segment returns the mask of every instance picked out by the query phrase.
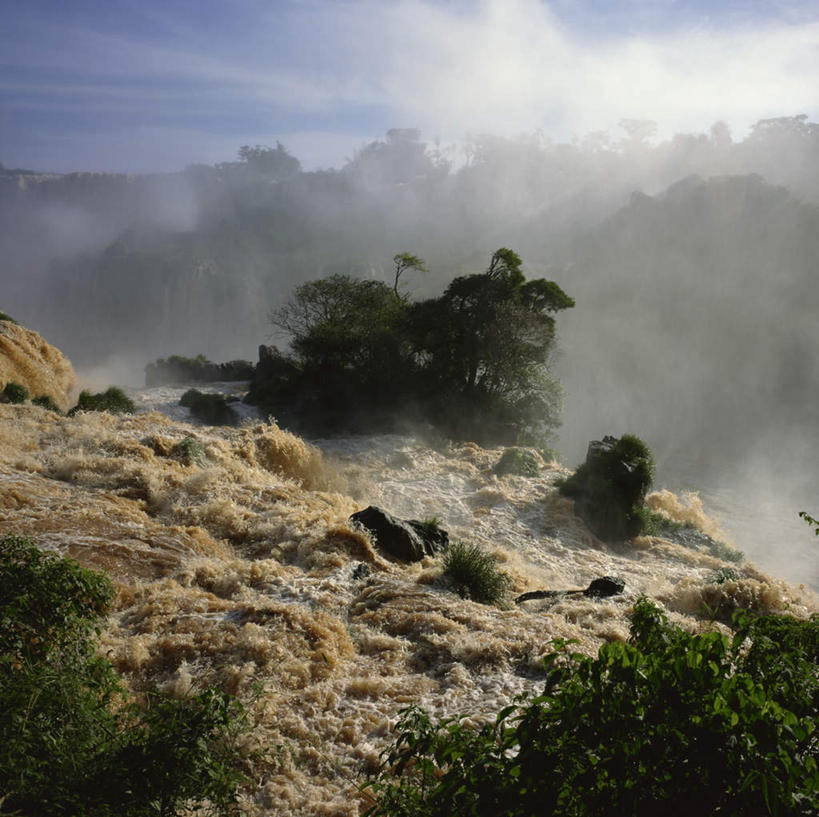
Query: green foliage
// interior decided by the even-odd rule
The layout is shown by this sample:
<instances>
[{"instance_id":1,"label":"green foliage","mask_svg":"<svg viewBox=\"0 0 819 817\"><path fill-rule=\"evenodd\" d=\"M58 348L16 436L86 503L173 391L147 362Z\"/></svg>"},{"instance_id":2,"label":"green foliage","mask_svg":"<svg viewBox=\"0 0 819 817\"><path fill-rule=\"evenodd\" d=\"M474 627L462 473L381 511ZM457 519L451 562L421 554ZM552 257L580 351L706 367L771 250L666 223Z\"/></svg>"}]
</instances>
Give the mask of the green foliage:
<instances>
[{"instance_id":1,"label":"green foliage","mask_svg":"<svg viewBox=\"0 0 819 817\"><path fill-rule=\"evenodd\" d=\"M527 477L534 477L538 476L540 470L534 455L527 451L524 451L518 448L507 448L494 468L494 473L500 476L510 474Z\"/></svg>"},{"instance_id":2,"label":"green foliage","mask_svg":"<svg viewBox=\"0 0 819 817\"><path fill-rule=\"evenodd\" d=\"M503 605L511 584L509 576L498 567L498 561L496 557L484 551L477 545L470 545L460 542L453 542L443 555L443 576L460 596L484 604Z\"/></svg>"},{"instance_id":3,"label":"green foliage","mask_svg":"<svg viewBox=\"0 0 819 817\"><path fill-rule=\"evenodd\" d=\"M93 393L87 390L81 391L77 405L68 412L72 415L79 411L104 411L112 413L133 413L137 410L135 403L118 387L111 387L101 393Z\"/></svg>"},{"instance_id":4,"label":"green foliage","mask_svg":"<svg viewBox=\"0 0 819 817\"><path fill-rule=\"evenodd\" d=\"M646 534L654 536L661 536L665 534L679 531L692 526L674 521L664 514L646 508L642 508L643 526L643 530Z\"/></svg>"},{"instance_id":5,"label":"green foliage","mask_svg":"<svg viewBox=\"0 0 819 817\"><path fill-rule=\"evenodd\" d=\"M250 380L253 375L254 367L249 361L237 360L221 363L214 363L201 354L193 358L174 355L167 358L160 358L145 366L145 386L152 386L193 382L212 382Z\"/></svg>"},{"instance_id":6,"label":"green foliage","mask_svg":"<svg viewBox=\"0 0 819 817\"><path fill-rule=\"evenodd\" d=\"M272 323L290 335L295 361L277 384L253 384L251 402L263 394L273 398L269 409L285 422L314 417L320 431L332 430L333 423L372 427L384 419L401 415L429 422L451 436L480 440L543 445L558 421L561 390L547 368L554 337L554 313L575 303L555 283L543 280L526 281L521 268L521 258L503 247L494 253L487 272L455 278L441 297L412 303L398 292L398 280L404 269L423 269L422 259L404 252L395 256L396 274L393 288L382 282L335 275L299 286L291 302L271 313Z\"/></svg>"},{"instance_id":7,"label":"green foliage","mask_svg":"<svg viewBox=\"0 0 819 817\"><path fill-rule=\"evenodd\" d=\"M224 395L211 393L204 393L194 389L188 389L179 400L180 405L189 408L193 416L204 423L211 425L226 425L235 426L239 421L238 413L228 405Z\"/></svg>"},{"instance_id":8,"label":"green foliage","mask_svg":"<svg viewBox=\"0 0 819 817\"><path fill-rule=\"evenodd\" d=\"M743 552L720 541L713 541L709 548L711 555L724 561L740 564L745 560L745 556Z\"/></svg>"},{"instance_id":9,"label":"green foliage","mask_svg":"<svg viewBox=\"0 0 819 817\"><path fill-rule=\"evenodd\" d=\"M0 540L0 808L3 812L28 817L49 817L68 814L89 817L149 817L172 817L204 805L217 815L235 814L235 794L238 781L235 735L244 722L240 705L219 691L209 690L181 701L150 694L143 708L127 699L110 664L95 654L96 635L114 594L110 580L71 561L41 551L23 537L6 536Z\"/></svg>"},{"instance_id":10,"label":"green foliage","mask_svg":"<svg viewBox=\"0 0 819 817\"><path fill-rule=\"evenodd\" d=\"M709 581L714 584L722 584L727 581L736 581L741 578L740 574L732 568L719 568L710 575Z\"/></svg>"},{"instance_id":11,"label":"green foliage","mask_svg":"<svg viewBox=\"0 0 819 817\"><path fill-rule=\"evenodd\" d=\"M574 474L559 484L561 494L575 499L575 510L586 522L595 534L604 539L627 539L640 534L651 522L651 518L643 507L644 498L654 479L654 461L648 446L636 436L627 434L620 438L606 437L602 442L590 445L586 461L579 466Z\"/></svg>"},{"instance_id":12,"label":"green foliage","mask_svg":"<svg viewBox=\"0 0 819 817\"><path fill-rule=\"evenodd\" d=\"M25 402L29 399L29 391L23 386L15 382L8 382L4 388L3 393L8 402L15 404L21 404Z\"/></svg>"},{"instance_id":13,"label":"green foliage","mask_svg":"<svg viewBox=\"0 0 819 817\"><path fill-rule=\"evenodd\" d=\"M170 456L177 459L185 465L204 465L207 459L203 446L194 436L187 436L179 442L175 444L171 450Z\"/></svg>"},{"instance_id":14,"label":"green foliage","mask_svg":"<svg viewBox=\"0 0 819 817\"><path fill-rule=\"evenodd\" d=\"M395 254L393 259L394 265L394 293L398 296L398 285L400 277L406 270L411 269L421 272L427 271L424 261L419 257L406 252Z\"/></svg>"},{"instance_id":15,"label":"green foliage","mask_svg":"<svg viewBox=\"0 0 819 817\"><path fill-rule=\"evenodd\" d=\"M810 525L814 527L814 531L815 535L819 536L819 521L804 511L800 511L798 515L803 519Z\"/></svg>"},{"instance_id":16,"label":"green foliage","mask_svg":"<svg viewBox=\"0 0 819 817\"><path fill-rule=\"evenodd\" d=\"M49 410L58 413L62 413L59 407L49 395L41 395L32 399L32 403Z\"/></svg>"},{"instance_id":17,"label":"green foliage","mask_svg":"<svg viewBox=\"0 0 819 817\"><path fill-rule=\"evenodd\" d=\"M799 621L783 616L759 618L737 615L733 638L714 632L691 635L671 625L653 604L643 598L634 606L630 643L604 643L595 659L567 651L567 643L558 641L547 663L549 674L543 694L532 698L521 697L498 713L495 723L476 731L457 718L434 723L418 708L405 709L397 728L399 733L372 788L378 800L368 817L474 817L491 814L500 817L590 817L709 814L743 817L768 814L783 817L807 817L819 809L819 773L816 760L819 620Z\"/></svg>"},{"instance_id":18,"label":"green foliage","mask_svg":"<svg viewBox=\"0 0 819 817\"><path fill-rule=\"evenodd\" d=\"M10 316L4 312L0 311L0 321L6 321L14 324L18 324L18 322Z\"/></svg>"}]
</instances>

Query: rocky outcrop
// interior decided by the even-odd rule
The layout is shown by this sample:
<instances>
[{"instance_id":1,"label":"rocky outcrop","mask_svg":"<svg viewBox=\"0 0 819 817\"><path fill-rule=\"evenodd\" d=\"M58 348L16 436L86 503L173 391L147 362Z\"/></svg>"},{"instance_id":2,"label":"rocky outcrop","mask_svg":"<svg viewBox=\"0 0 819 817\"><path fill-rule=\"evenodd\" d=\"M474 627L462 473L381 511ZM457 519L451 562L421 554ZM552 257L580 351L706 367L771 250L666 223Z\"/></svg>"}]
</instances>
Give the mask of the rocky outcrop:
<instances>
[{"instance_id":1,"label":"rocky outcrop","mask_svg":"<svg viewBox=\"0 0 819 817\"><path fill-rule=\"evenodd\" d=\"M515 603L519 604L525 601L549 598L555 598L574 595L580 595L593 598L602 598L620 594L624 591L625 583L621 578L605 576L593 580L585 590L578 589L564 590L540 590L527 592L515 598Z\"/></svg>"},{"instance_id":2,"label":"rocky outcrop","mask_svg":"<svg viewBox=\"0 0 819 817\"><path fill-rule=\"evenodd\" d=\"M575 500L575 513L583 519L591 530L602 540L619 540L633 538L643 530L644 522L642 508L647 491L653 479L654 469L653 459L645 443L633 435L623 435L620 439L610 436L589 443L586 459L560 487L561 493Z\"/></svg>"},{"instance_id":3,"label":"rocky outcrop","mask_svg":"<svg viewBox=\"0 0 819 817\"><path fill-rule=\"evenodd\" d=\"M419 561L426 556L434 556L449 546L448 533L436 525L423 523L417 520L402 520L375 506L371 506L350 516L350 520L364 527L374 537L376 547L385 554L406 563Z\"/></svg>"},{"instance_id":4,"label":"rocky outcrop","mask_svg":"<svg viewBox=\"0 0 819 817\"><path fill-rule=\"evenodd\" d=\"M75 404L78 392L76 377L71 363L60 350L48 343L36 332L8 320L0 320L0 388L11 382L17 383L25 387L31 397L49 396L61 410L66 411Z\"/></svg>"}]
</instances>

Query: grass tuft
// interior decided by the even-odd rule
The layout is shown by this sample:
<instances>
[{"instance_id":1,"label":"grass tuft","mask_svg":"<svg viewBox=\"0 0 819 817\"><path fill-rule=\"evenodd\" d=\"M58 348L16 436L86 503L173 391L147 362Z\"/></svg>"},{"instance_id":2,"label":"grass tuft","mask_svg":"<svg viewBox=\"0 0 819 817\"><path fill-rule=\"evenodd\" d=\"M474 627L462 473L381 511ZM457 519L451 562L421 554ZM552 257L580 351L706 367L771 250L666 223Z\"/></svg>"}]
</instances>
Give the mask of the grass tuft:
<instances>
[{"instance_id":1,"label":"grass tuft","mask_svg":"<svg viewBox=\"0 0 819 817\"><path fill-rule=\"evenodd\" d=\"M462 597L484 604L503 605L511 585L510 576L498 568L498 561L496 557L484 551L476 545L468 545L462 542L453 542L444 555L444 567L443 574L455 591Z\"/></svg>"}]
</instances>

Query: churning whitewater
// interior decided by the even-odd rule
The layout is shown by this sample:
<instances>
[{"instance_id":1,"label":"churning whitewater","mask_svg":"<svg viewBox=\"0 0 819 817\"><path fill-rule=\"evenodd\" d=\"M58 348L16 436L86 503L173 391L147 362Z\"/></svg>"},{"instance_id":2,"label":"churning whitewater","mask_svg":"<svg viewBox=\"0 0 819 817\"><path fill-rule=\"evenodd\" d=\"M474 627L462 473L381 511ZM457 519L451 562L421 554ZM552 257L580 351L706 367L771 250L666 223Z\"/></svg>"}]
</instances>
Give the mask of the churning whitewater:
<instances>
[{"instance_id":1,"label":"churning whitewater","mask_svg":"<svg viewBox=\"0 0 819 817\"><path fill-rule=\"evenodd\" d=\"M538 477L498 476L492 472L503 451L469 443L433 445L413 437L387 436L307 442L268 422L248 417L235 429L202 427L153 409L174 406L179 397L172 388L135 393L141 412L131 417L89 412L67 418L33 405L0 405L0 533L17 533L112 576L119 592L100 646L134 692L156 687L176 696L213 683L241 697L249 705L250 727L244 738L250 784L242 794L251 815L357 815L369 802L360 787L377 767L400 709L417 702L437 717L461 712L482 723L518 693L538 691L544 679L542 663L553 638L575 638L580 651L592 655L604 641L627 639L630 607L642 593L665 607L672 621L692 631L720 626L733 609L784 611L803 618L819 608L812 591L770 577L748 563L720 583L713 578L727 564L705 551L647 535L618 548L600 543L574 514L572 502L559 494L554 481L569 472L531 450L541 468ZM500 609L459 598L443 581L441 560L429 557L409 567L384 557L366 532L351 525L350 514L373 503L401 517L438 518L452 539L476 544L497 556L512 579L512 596L532 590L583 588L596 576L615 575L625 580L625 593L605 599L570 596ZM694 497L658 492L648 497L652 508L720 537Z\"/></svg>"}]
</instances>

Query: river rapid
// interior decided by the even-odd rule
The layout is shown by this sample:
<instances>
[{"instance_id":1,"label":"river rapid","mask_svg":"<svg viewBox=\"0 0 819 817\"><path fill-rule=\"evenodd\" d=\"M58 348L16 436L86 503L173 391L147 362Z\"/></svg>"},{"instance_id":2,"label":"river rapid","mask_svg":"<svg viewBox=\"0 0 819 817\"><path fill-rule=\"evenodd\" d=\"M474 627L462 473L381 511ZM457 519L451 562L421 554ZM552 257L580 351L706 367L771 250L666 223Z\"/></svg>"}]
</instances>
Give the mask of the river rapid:
<instances>
[{"instance_id":1,"label":"river rapid","mask_svg":"<svg viewBox=\"0 0 819 817\"><path fill-rule=\"evenodd\" d=\"M627 639L632 603L644 593L663 607L673 621L691 631L719 626L735 607L808 616L819 604L810 589L773 577L751 563L738 566L735 578L716 583L716 571L729 566L708 551L649 536L614 546L595 539L554 486L567 469L538 457L538 477L498 476L493 471L503 451L470 444L432 443L413 436L379 436L305 442L270 422L247 416L239 428L211 428L193 424L178 403L182 388L133 391L141 412L132 416L87 413L65 418L32 405L0 405L0 533L15 532L112 575L119 592L100 645L135 694L152 687L180 696L203 684L217 684L244 699L250 722L243 740L250 783L242 793L249 815L357 816L370 802L359 787L376 768L401 709L416 702L438 717L460 713L482 723L519 693L538 693L543 683L543 660L554 638L577 638L577 649L592 656L604 641ZM511 578L513 596L530 590L583 588L595 577L612 574L625 580L625 593L606 599L567 597L495 608L462 599L447 586L437 557L407 566L385 557L366 533L350 525L349 515L373 503L400 517L438 518L453 538L477 544L495 556ZM652 506L715 537L722 535L697 498L658 491L650 497ZM182 441L193 437L199 456L185 458Z\"/></svg>"}]
</instances>

